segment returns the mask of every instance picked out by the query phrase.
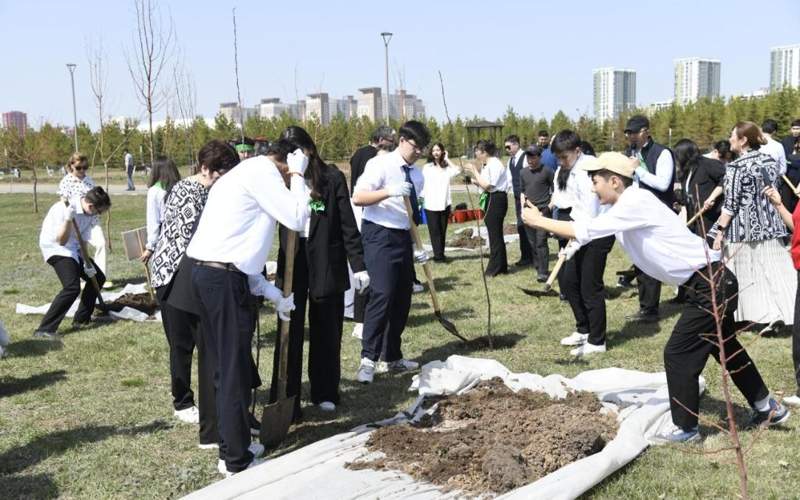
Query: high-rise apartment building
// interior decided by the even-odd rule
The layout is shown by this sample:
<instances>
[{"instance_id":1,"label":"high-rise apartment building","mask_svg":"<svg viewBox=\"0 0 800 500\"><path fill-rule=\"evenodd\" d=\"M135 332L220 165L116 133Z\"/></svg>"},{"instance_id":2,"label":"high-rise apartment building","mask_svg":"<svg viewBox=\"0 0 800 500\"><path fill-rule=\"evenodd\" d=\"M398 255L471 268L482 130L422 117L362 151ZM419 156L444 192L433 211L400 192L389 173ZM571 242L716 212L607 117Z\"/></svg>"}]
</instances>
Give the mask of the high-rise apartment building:
<instances>
[{"instance_id":1,"label":"high-rise apartment building","mask_svg":"<svg viewBox=\"0 0 800 500\"><path fill-rule=\"evenodd\" d=\"M771 48L770 81L770 90L776 90L786 87L800 88L800 44L785 46Z\"/></svg>"},{"instance_id":2,"label":"high-rise apartment building","mask_svg":"<svg viewBox=\"0 0 800 500\"><path fill-rule=\"evenodd\" d=\"M602 122L610 119L614 119L623 112L634 107L636 102L636 71L629 69L617 69L610 67L593 69L593 97L595 117Z\"/></svg>"},{"instance_id":3,"label":"high-rise apartment building","mask_svg":"<svg viewBox=\"0 0 800 500\"><path fill-rule=\"evenodd\" d=\"M715 98L720 96L720 78L721 64L719 60L706 59L692 57L674 60L674 101L678 104L682 105L694 102L701 98Z\"/></svg>"},{"instance_id":4,"label":"high-rise apartment building","mask_svg":"<svg viewBox=\"0 0 800 500\"><path fill-rule=\"evenodd\" d=\"M3 127L7 129L14 128L16 129L19 136L24 137L27 129L27 117L26 113L19 111L10 111L2 114Z\"/></svg>"},{"instance_id":5,"label":"high-rise apartment building","mask_svg":"<svg viewBox=\"0 0 800 500\"><path fill-rule=\"evenodd\" d=\"M358 97L358 116L365 116L373 122L379 122L383 120L383 105L381 89L380 87L359 88L360 95Z\"/></svg>"},{"instance_id":6,"label":"high-rise apartment building","mask_svg":"<svg viewBox=\"0 0 800 500\"><path fill-rule=\"evenodd\" d=\"M316 94L309 94L305 107L305 120L311 120L315 118L319 120L320 124L324 126L330 124L330 110L329 95L326 93L318 93Z\"/></svg>"}]
</instances>

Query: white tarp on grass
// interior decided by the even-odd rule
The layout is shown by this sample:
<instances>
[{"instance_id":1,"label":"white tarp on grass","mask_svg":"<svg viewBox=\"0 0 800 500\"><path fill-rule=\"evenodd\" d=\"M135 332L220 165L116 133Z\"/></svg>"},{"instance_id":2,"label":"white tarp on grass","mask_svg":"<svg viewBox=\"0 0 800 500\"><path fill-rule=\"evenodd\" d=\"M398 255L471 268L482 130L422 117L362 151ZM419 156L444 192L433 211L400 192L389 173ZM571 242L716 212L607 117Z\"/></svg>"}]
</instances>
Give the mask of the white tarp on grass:
<instances>
[{"instance_id":1,"label":"white tarp on grass","mask_svg":"<svg viewBox=\"0 0 800 500\"><path fill-rule=\"evenodd\" d=\"M128 283L122 290L113 292L107 291L101 291L104 302L109 303L114 301L125 294L141 294L148 293L147 289L144 283L132 284ZM122 319L140 322L148 320L150 318L147 314L136 309L125 306L120 312L109 311L109 315L117 319ZM51 302L40 306L33 306L17 303L16 306L16 313L26 315L44 315L50 307ZM80 295L71 306L65 317L73 318L78 308L80 303ZM160 311L156 311L154 319L160 321ZM88 282L85 286L91 286Z\"/></svg>"},{"instance_id":2,"label":"white tarp on grass","mask_svg":"<svg viewBox=\"0 0 800 500\"><path fill-rule=\"evenodd\" d=\"M204 499L250 498L255 499L430 499L459 497L458 491L445 495L436 487L399 472L346 469L345 464L370 456L364 445L374 427L406 422L413 415L420 416L419 404L426 395L459 394L469 390L481 380L499 376L513 391L524 388L546 392L552 397L563 397L570 390L592 391L609 407L617 409L620 424L617 435L601 452L570 464L526 486L519 488L499 497L505 499L570 499L579 496L632 460L648 447L650 438L670 426L670 417L665 375L613 368L586 371L571 379L556 375L543 376L527 373L512 373L497 361L452 355L446 362L437 361L426 364L411 386L419 391L420 396L412 407L390 419L327 438L211 485L186 497L193 500ZM701 391L705 382L701 379Z\"/></svg>"}]
</instances>

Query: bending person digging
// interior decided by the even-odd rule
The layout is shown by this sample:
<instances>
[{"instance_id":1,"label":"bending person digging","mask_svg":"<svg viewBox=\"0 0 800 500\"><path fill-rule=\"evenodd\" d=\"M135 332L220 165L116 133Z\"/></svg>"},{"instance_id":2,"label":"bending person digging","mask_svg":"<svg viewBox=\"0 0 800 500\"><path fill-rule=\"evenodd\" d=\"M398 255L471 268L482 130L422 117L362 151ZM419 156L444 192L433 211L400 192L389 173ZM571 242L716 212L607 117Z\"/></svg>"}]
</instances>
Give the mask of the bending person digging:
<instances>
[{"instance_id":1,"label":"bending person digging","mask_svg":"<svg viewBox=\"0 0 800 500\"><path fill-rule=\"evenodd\" d=\"M706 335L717 331L716 320L712 313L710 275L721 276L716 282L717 303L720 308L727 303L721 324L728 374L755 411L747 427L779 424L787 420L790 413L772 397L754 363L735 336L733 314L738 304L738 283L735 276L723 265L720 252L708 249L703 239L692 233L676 215L650 192L632 185L637 163L619 153L610 152L579 166L591 173L594 189L602 203L612 205L608 211L589 221L571 222L545 218L535 206L527 205L522 212L525 225L545 230L566 238L575 238L581 245L613 234L636 266L649 275L662 282L686 287L688 300L663 351L672 418L675 428L657 437L666 442L689 442L701 439L698 428L699 396L699 377L709 356L720 357L719 345Z\"/></svg>"}]
</instances>

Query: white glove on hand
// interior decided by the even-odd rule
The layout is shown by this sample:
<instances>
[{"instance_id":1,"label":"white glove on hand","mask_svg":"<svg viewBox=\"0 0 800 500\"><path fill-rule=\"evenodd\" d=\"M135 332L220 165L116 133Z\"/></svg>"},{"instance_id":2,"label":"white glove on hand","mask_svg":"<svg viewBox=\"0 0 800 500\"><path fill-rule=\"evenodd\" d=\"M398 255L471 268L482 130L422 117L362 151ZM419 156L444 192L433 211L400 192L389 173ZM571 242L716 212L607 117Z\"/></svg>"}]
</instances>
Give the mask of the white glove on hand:
<instances>
[{"instance_id":1,"label":"white glove on hand","mask_svg":"<svg viewBox=\"0 0 800 500\"><path fill-rule=\"evenodd\" d=\"M292 152L287 155L287 161L288 169L289 173L297 173L303 176L309 163L309 158L305 156L302 150L299 148Z\"/></svg>"},{"instance_id":2,"label":"white glove on hand","mask_svg":"<svg viewBox=\"0 0 800 500\"><path fill-rule=\"evenodd\" d=\"M286 297L280 297L275 303L275 305L279 318L284 321L290 321L290 317L291 311L295 310L294 297L293 293Z\"/></svg>"},{"instance_id":3,"label":"white glove on hand","mask_svg":"<svg viewBox=\"0 0 800 500\"><path fill-rule=\"evenodd\" d=\"M353 286L356 291L360 293L363 293L370 283L370 277L367 271L361 271L353 274L354 281Z\"/></svg>"},{"instance_id":4,"label":"white glove on hand","mask_svg":"<svg viewBox=\"0 0 800 500\"><path fill-rule=\"evenodd\" d=\"M386 187L386 191L390 197L394 197L409 196L412 188L412 184L408 182L401 183L390 185Z\"/></svg>"},{"instance_id":5,"label":"white glove on hand","mask_svg":"<svg viewBox=\"0 0 800 500\"><path fill-rule=\"evenodd\" d=\"M422 264L426 263L430 258L428 254L425 250L414 251L414 258L415 262Z\"/></svg>"},{"instance_id":6,"label":"white glove on hand","mask_svg":"<svg viewBox=\"0 0 800 500\"><path fill-rule=\"evenodd\" d=\"M248 275L248 284L251 294L257 296L261 296L274 303L276 303L282 296L281 290L268 281L262 274L256 274L252 275Z\"/></svg>"},{"instance_id":7,"label":"white glove on hand","mask_svg":"<svg viewBox=\"0 0 800 500\"><path fill-rule=\"evenodd\" d=\"M74 205L70 205L66 207L65 217L65 221L73 221L77 212L76 213L76 209Z\"/></svg>"},{"instance_id":8,"label":"white glove on hand","mask_svg":"<svg viewBox=\"0 0 800 500\"><path fill-rule=\"evenodd\" d=\"M574 241L570 241L563 249L559 250L559 255L566 255L566 260L570 260L580 248L582 246L578 242Z\"/></svg>"},{"instance_id":9,"label":"white glove on hand","mask_svg":"<svg viewBox=\"0 0 800 500\"><path fill-rule=\"evenodd\" d=\"M96 276L97 272L95 268L90 264L85 264L84 267L84 271L85 273L88 277L90 279Z\"/></svg>"}]
</instances>

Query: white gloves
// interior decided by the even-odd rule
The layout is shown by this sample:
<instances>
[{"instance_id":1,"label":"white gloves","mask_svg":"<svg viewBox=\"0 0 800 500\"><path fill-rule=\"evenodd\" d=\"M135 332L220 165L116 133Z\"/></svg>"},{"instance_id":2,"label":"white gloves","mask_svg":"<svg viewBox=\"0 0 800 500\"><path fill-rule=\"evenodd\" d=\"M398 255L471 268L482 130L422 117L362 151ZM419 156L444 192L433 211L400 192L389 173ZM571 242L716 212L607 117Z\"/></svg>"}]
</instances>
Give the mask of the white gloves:
<instances>
[{"instance_id":1,"label":"white gloves","mask_svg":"<svg viewBox=\"0 0 800 500\"><path fill-rule=\"evenodd\" d=\"M85 265L84 263L84 271L85 273L88 277L90 279L96 276L97 272L95 268L90 264L86 263Z\"/></svg>"},{"instance_id":2,"label":"white gloves","mask_svg":"<svg viewBox=\"0 0 800 500\"><path fill-rule=\"evenodd\" d=\"M566 260L570 260L581 247L581 245L577 241L571 240L563 249L559 250L559 255L566 255Z\"/></svg>"},{"instance_id":3,"label":"white gloves","mask_svg":"<svg viewBox=\"0 0 800 500\"><path fill-rule=\"evenodd\" d=\"M426 263L429 259L430 258L428 254L425 250L418 250L414 252L414 258L415 262L422 264Z\"/></svg>"},{"instance_id":4,"label":"white gloves","mask_svg":"<svg viewBox=\"0 0 800 500\"><path fill-rule=\"evenodd\" d=\"M65 216L65 221L69 222L74 220L76 213L76 209L74 205L70 205L66 207Z\"/></svg>"},{"instance_id":5,"label":"white gloves","mask_svg":"<svg viewBox=\"0 0 800 500\"><path fill-rule=\"evenodd\" d=\"M390 185L385 188L389 196L392 197L409 196L411 192L412 188L412 184L408 182L401 183Z\"/></svg>"},{"instance_id":6,"label":"white gloves","mask_svg":"<svg viewBox=\"0 0 800 500\"><path fill-rule=\"evenodd\" d=\"M292 152L287 155L287 162L289 173L296 173L301 175L305 175L304 174L309 162L309 158L305 156L302 150L299 148Z\"/></svg>"},{"instance_id":7,"label":"white gloves","mask_svg":"<svg viewBox=\"0 0 800 500\"><path fill-rule=\"evenodd\" d=\"M263 296L274 304L280 318L285 321L289 321L289 315L291 311L295 309L293 294L291 294L287 297L283 297L281 291L267 280L263 275L259 274L248 275L248 284L251 294L258 296Z\"/></svg>"},{"instance_id":8,"label":"white gloves","mask_svg":"<svg viewBox=\"0 0 800 500\"><path fill-rule=\"evenodd\" d=\"M361 271L353 274L354 281L353 286L356 291L360 293L363 293L370 283L370 277L367 271Z\"/></svg>"}]
</instances>

